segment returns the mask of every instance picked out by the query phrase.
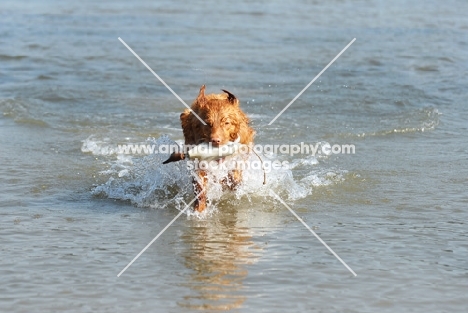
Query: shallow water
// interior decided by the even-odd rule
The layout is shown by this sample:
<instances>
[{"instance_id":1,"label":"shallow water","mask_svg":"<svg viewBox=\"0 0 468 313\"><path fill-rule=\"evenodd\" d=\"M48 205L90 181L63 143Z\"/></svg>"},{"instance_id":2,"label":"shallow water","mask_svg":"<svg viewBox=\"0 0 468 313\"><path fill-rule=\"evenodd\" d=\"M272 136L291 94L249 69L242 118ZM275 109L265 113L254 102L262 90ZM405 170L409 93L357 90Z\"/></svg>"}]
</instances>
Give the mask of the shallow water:
<instances>
[{"instance_id":1,"label":"shallow water","mask_svg":"<svg viewBox=\"0 0 468 313\"><path fill-rule=\"evenodd\" d=\"M239 2L226 4L210 1L182 5L171 1L127 3L122 1L65 3L52 1L21 3L5 0L0 7L0 152L0 237L0 310L7 312L132 312L136 311L185 312L200 310L244 312L258 311L367 312L461 312L467 309L468 271L467 194L468 176L467 120L468 24L465 15L468 5L462 1L368 2L337 1ZM121 38L189 104L203 83L211 94L226 88L236 95L252 120L259 144L354 144L356 154L310 155L264 155L265 159L288 161L291 168L268 173L266 187L260 170L247 171L243 186L235 192L221 193L217 185L212 188L210 209L203 215L184 214L120 277L116 276L193 198L185 162L161 166L164 155L121 155L114 151L118 144L179 142L183 139L178 117L184 106L117 40ZM273 190L358 274L355 278L269 191ZM268 123L355 37L357 41L269 127Z\"/></svg>"}]
</instances>

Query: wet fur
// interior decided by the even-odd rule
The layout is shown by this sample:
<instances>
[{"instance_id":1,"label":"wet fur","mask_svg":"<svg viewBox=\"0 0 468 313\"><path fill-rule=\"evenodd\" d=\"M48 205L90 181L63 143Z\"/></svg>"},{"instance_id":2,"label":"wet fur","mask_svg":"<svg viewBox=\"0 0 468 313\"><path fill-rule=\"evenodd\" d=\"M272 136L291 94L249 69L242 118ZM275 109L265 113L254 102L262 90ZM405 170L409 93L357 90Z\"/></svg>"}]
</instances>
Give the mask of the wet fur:
<instances>
[{"instance_id":1,"label":"wet fur","mask_svg":"<svg viewBox=\"0 0 468 313\"><path fill-rule=\"evenodd\" d=\"M221 94L213 94L205 95L205 86L203 85L200 89L199 95L192 104L191 109L208 125L203 125L199 119L187 108L180 116L181 123L186 145L196 145L204 142L209 143L211 142L214 147L223 145L230 141L235 141L240 135L240 143L248 145L252 145L255 132L249 125L250 121L244 112L239 108L239 100L232 94L226 90ZM207 173L203 170L196 170L194 181L194 193L198 195L197 199L194 203L194 209L201 212L206 208L206 192L204 192L207 185ZM242 180L242 172L239 170L234 170L229 173L228 179L221 182L231 188L235 188Z\"/></svg>"}]
</instances>

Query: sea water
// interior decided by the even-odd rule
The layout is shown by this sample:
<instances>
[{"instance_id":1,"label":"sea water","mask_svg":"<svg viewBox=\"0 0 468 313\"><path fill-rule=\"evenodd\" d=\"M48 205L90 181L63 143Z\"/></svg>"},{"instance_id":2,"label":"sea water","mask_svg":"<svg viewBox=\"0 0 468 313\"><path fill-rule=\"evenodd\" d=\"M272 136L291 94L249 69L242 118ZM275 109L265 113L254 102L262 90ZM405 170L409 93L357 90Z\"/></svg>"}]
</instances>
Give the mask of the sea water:
<instances>
[{"instance_id":1,"label":"sea water","mask_svg":"<svg viewBox=\"0 0 468 313\"><path fill-rule=\"evenodd\" d=\"M466 311L468 280L467 210L468 160L467 135L468 35L467 4L463 1L334 1L206 2L140 1L21 2L5 0L0 6L0 239L0 310L7 312L187 312L200 311L267 312L459 312ZM256 145L308 145L333 148L354 145L354 153L287 154L279 151L260 154L263 160L287 162L288 167L268 172L265 186L261 169L246 170L240 188L227 192L213 179L209 193L210 205L203 215L187 210L118 278L118 274L194 198L190 172L185 161L164 165L167 154L119 154L118 145L183 143L179 114L186 108L117 38L121 38L189 105L203 83L210 94L226 89L236 95L256 131ZM355 37L356 41L270 126L272 119ZM289 212L277 195L356 273L356 277Z\"/></svg>"}]
</instances>

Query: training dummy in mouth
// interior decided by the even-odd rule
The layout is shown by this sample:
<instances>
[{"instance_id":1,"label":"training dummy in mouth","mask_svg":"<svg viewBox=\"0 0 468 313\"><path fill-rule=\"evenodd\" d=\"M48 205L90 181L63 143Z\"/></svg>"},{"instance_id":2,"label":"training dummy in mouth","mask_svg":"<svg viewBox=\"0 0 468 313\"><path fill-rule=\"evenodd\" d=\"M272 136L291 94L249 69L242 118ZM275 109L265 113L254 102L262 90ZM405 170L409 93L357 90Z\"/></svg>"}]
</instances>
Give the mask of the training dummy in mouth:
<instances>
[{"instance_id":1,"label":"training dummy in mouth","mask_svg":"<svg viewBox=\"0 0 468 313\"><path fill-rule=\"evenodd\" d=\"M240 136L235 141L231 141L223 145L218 147L214 147L209 143L202 143L194 147L185 153L176 152L172 153L170 157L162 163L165 164L175 162L186 159L195 160L195 159L207 161L214 161L234 154L238 152L240 147L246 145L240 144Z\"/></svg>"},{"instance_id":2,"label":"training dummy in mouth","mask_svg":"<svg viewBox=\"0 0 468 313\"><path fill-rule=\"evenodd\" d=\"M262 164L262 168L264 176L263 183L265 186L266 182L266 172L263 166L263 161L257 153L248 146L240 143L240 136L235 141L231 141L223 145L218 147L214 147L208 143L202 143L190 149L187 153L173 152L167 160L162 163L165 164L180 161L186 159L194 160L197 159L200 161L213 161L221 159L225 157L233 155L239 152L240 148L245 148L253 152L259 159Z\"/></svg>"}]
</instances>

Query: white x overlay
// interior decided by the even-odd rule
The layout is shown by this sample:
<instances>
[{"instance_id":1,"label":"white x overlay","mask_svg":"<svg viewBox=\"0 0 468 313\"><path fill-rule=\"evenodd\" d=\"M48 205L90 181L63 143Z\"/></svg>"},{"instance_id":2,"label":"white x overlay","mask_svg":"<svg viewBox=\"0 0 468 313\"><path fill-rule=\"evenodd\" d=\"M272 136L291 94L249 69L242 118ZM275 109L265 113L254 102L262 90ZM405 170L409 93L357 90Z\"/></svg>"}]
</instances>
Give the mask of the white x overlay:
<instances>
[{"instance_id":1,"label":"white x overlay","mask_svg":"<svg viewBox=\"0 0 468 313\"><path fill-rule=\"evenodd\" d=\"M354 276L357 276L357 274L339 257L322 239L305 223L303 219L298 216L278 195L270 189L270 193L276 198L294 215L311 233L329 250Z\"/></svg>"},{"instance_id":2,"label":"white x overlay","mask_svg":"<svg viewBox=\"0 0 468 313\"><path fill-rule=\"evenodd\" d=\"M181 102L190 110L192 114L198 118L203 125L206 125L205 121L198 116L186 103L183 99L176 94L170 86L166 84L164 80L156 73L140 58L138 54L137 54L128 46L124 40L119 37L118 38L120 42L140 61L160 82Z\"/></svg>"},{"instance_id":3,"label":"white x overlay","mask_svg":"<svg viewBox=\"0 0 468 313\"><path fill-rule=\"evenodd\" d=\"M159 232L157 236L140 251L134 258L116 277L120 277L143 253L167 230L188 208L198 197L198 196L205 191L203 190L198 194L186 205L184 209L179 212L177 216L172 219L166 226L166 227ZM307 229L331 252L355 277L357 274L333 251L293 210L274 192L270 189L270 193L284 205ZM302 89L300 93L292 99L288 105L267 125L270 125L290 107L321 75L353 44L356 39L355 37L346 47L342 49L340 53L309 83L306 87ZM198 118L205 126L206 124L163 80L119 37L118 38L120 42L151 72L162 84Z\"/></svg>"},{"instance_id":4,"label":"white x overlay","mask_svg":"<svg viewBox=\"0 0 468 313\"><path fill-rule=\"evenodd\" d=\"M325 68L323 68L321 72L315 76L315 78L298 93L286 106L281 112L277 114L277 116L267 125L272 125L278 117L282 115L289 107L291 105L317 80L345 51L353 44L356 39L355 37L345 48L343 48L341 52L331 61L328 64Z\"/></svg>"},{"instance_id":5,"label":"white x overlay","mask_svg":"<svg viewBox=\"0 0 468 313\"><path fill-rule=\"evenodd\" d=\"M154 242L172 225L192 204L204 190L203 190L197 195L186 205L184 209L179 212L177 216L172 219L171 222L168 223L165 228L161 230L155 238L144 247L134 258L117 276L118 277L119 277L137 260Z\"/></svg>"}]
</instances>

